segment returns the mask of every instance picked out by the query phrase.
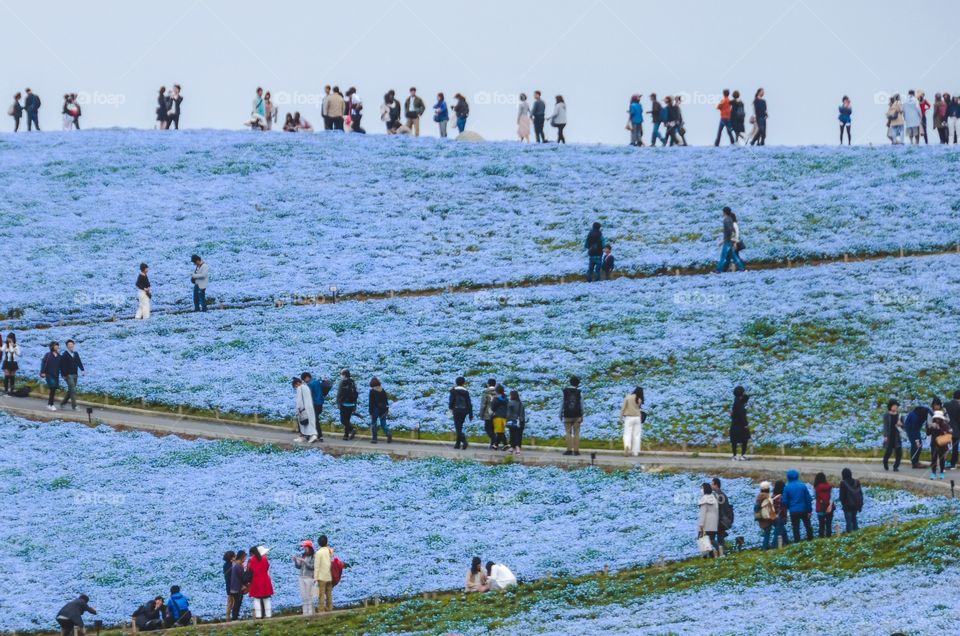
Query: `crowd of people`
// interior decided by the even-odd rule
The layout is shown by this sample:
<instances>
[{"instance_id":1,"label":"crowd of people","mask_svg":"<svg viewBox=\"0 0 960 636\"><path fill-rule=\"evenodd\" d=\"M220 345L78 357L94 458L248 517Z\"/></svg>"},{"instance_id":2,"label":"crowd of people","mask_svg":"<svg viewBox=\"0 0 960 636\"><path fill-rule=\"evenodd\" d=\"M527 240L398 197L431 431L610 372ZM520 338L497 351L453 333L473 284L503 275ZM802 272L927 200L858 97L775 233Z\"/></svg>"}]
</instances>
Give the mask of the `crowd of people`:
<instances>
[{"instance_id":1,"label":"crowd of people","mask_svg":"<svg viewBox=\"0 0 960 636\"><path fill-rule=\"evenodd\" d=\"M899 401L892 399L887 403L887 410L883 419L883 441L884 445L883 464L885 470L890 470L889 460L893 458L893 471L899 471L903 453L903 433L906 433L912 469L923 469L922 457L924 436L929 438L930 468L930 479L944 480L945 469L955 469L960 458L960 390L954 392L951 399L945 403L938 397L933 397L929 406L918 404L907 413L901 412Z\"/></svg>"},{"instance_id":2,"label":"crowd of people","mask_svg":"<svg viewBox=\"0 0 960 636\"><path fill-rule=\"evenodd\" d=\"M812 519L815 513L817 521L817 537L832 537L835 510L838 503L844 515L844 531L848 533L859 529L858 516L864 506L864 496L862 487L849 468L843 468L836 501L833 495L834 489L823 472L818 472L814 478L813 493L801 479L798 469L789 469L786 474L786 480L777 480L773 485L768 481L760 482L758 494L753 502L753 515L761 535L761 549L766 550L801 541L801 524L809 541L814 538ZM735 516L734 506L722 490L720 478L713 478L711 482L703 483L698 503L699 508L697 537L699 550L705 558L722 557L727 550L726 539L733 527ZM792 538L787 532L788 521L792 532Z\"/></svg>"},{"instance_id":3,"label":"crowd of people","mask_svg":"<svg viewBox=\"0 0 960 636\"><path fill-rule=\"evenodd\" d=\"M952 96L948 93L937 93L931 106L923 91L910 89L904 102L899 94L891 95L886 115L887 137L893 145L905 144L905 135L910 144L918 145L922 136L924 145L928 143L928 111L932 111L932 124L938 135L941 144L958 143L960 136L960 95ZM849 144L849 123L850 111L848 98L844 97L846 113L841 105L841 124L846 117ZM841 144L844 127L841 125Z\"/></svg>"},{"instance_id":4,"label":"crowd of people","mask_svg":"<svg viewBox=\"0 0 960 636\"><path fill-rule=\"evenodd\" d=\"M181 104L183 100L181 93L181 86L174 83L171 89L161 86L158 93L157 100L156 114L157 128L161 130L167 130L171 128L179 130L179 125L181 110Z\"/></svg>"}]
</instances>

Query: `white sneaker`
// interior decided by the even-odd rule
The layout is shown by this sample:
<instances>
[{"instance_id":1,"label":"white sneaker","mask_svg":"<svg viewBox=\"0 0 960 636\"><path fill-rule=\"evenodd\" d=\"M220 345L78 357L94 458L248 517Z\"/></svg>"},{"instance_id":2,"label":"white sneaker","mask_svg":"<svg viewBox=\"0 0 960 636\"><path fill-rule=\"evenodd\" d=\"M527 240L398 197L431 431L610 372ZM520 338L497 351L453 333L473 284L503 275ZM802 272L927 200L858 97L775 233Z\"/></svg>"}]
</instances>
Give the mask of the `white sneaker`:
<instances>
[{"instance_id":1,"label":"white sneaker","mask_svg":"<svg viewBox=\"0 0 960 636\"><path fill-rule=\"evenodd\" d=\"M315 443L318 439L316 435L311 435L313 436L309 436L306 440L306 443L311 444Z\"/></svg>"},{"instance_id":2,"label":"white sneaker","mask_svg":"<svg viewBox=\"0 0 960 636\"><path fill-rule=\"evenodd\" d=\"M299 435L294 438L294 443L303 443L307 441L307 438L301 435Z\"/></svg>"},{"instance_id":3,"label":"white sneaker","mask_svg":"<svg viewBox=\"0 0 960 636\"><path fill-rule=\"evenodd\" d=\"M743 455L741 454L739 457L739 461L747 461L747 458Z\"/></svg>"},{"instance_id":4,"label":"white sneaker","mask_svg":"<svg viewBox=\"0 0 960 636\"><path fill-rule=\"evenodd\" d=\"M740 461L738 457L739 456L733 455L731 459L733 461Z\"/></svg>"},{"instance_id":5,"label":"white sneaker","mask_svg":"<svg viewBox=\"0 0 960 636\"><path fill-rule=\"evenodd\" d=\"M57 410L56 406L52 405L48 405L47 408L51 411L55 411Z\"/></svg>"}]
</instances>

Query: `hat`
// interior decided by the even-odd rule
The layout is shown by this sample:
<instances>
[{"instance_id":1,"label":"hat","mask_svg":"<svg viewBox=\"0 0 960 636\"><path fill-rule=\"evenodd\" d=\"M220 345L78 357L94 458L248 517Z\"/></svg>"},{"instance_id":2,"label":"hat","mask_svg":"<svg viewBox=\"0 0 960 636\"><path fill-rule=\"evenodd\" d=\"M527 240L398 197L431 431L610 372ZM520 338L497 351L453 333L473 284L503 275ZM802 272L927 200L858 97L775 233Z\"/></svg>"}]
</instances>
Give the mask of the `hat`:
<instances>
[{"instance_id":1,"label":"hat","mask_svg":"<svg viewBox=\"0 0 960 636\"><path fill-rule=\"evenodd\" d=\"M271 549L270 548L263 545L259 545L257 549L260 555L262 556L266 556Z\"/></svg>"},{"instance_id":2,"label":"hat","mask_svg":"<svg viewBox=\"0 0 960 636\"><path fill-rule=\"evenodd\" d=\"M760 490L763 491L768 491L772 488L770 482L766 481L762 481L760 484Z\"/></svg>"},{"instance_id":3,"label":"hat","mask_svg":"<svg viewBox=\"0 0 960 636\"><path fill-rule=\"evenodd\" d=\"M946 421L946 418L943 411L937 410L933 412L932 419L935 419L933 420L939 419L945 421Z\"/></svg>"},{"instance_id":4,"label":"hat","mask_svg":"<svg viewBox=\"0 0 960 636\"><path fill-rule=\"evenodd\" d=\"M314 544L312 540L308 539L301 542L301 547L307 548L308 546L312 551L314 548Z\"/></svg>"}]
</instances>

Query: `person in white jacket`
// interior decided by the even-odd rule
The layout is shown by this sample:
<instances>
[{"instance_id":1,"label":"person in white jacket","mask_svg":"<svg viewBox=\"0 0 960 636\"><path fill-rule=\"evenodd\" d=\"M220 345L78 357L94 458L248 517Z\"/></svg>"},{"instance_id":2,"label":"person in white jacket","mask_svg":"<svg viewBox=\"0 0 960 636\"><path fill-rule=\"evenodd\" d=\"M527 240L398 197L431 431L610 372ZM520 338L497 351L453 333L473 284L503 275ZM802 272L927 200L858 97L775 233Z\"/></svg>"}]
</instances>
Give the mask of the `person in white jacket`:
<instances>
[{"instance_id":1,"label":"person in white jacket","mask_svg":"<svg viewBox=\"0 0 960 636\"><path fill-rule=\"evenodd\" d=\"M7 336L5 341L0 345L0 357L2 357L2 368L4 375L4 392L8 395L12 395L15 390L16 373L19 367L19 360L21 356L21 350L18 344L14 333L10 332Z\"/></svg>"},{"instance_id":2,"label":"person in white jacket","mask_svg":"<svg viewBox=\"0 0 960 636\"><path fill-rule=\"evenodd\" d=\"M517 585L517 581L516 577L508 567L502 564L496 564L492 561L486 562L487 580L491 590L502 590Z\"/></svg>"},{"instance_id":3,"label":"person in white jacket","mask_svg":"<svg viewBox=\"0 0 960 636\"><path fill-rule=\"evenodd\" d=\"M634 391L625 396L621 410L621 417L623 421L623 438L625 455L638 456L641 449L643 424L645 415L642 409L644 401L643 387L636 387Z\"/></svg>"},{"instance_id":4,"label":"person in white jacket","mask_svg":"<svg viewBox=\"0 0 960 636\"><path fill-rule=\"evenodd\" d=\"M313 443L317 441L317 424L316 413L313 404L312 395L308 386L298 377L293 377L292 384L296 392L296 417L299 429L299 434L294 441L298 443Z\"/></svg>"},{"instance_id":5,"label":"person in white jacket","mask_svg":"<svg viewBox=\"0 0 960 636\"><path fill-rule=\"evenodd\" d=\"M717 540L717 536L719 524L719 503L710 483L701 484L703 493L699 500L698 537L708 536L713 549L703 555L706 557L713 558L717 556L719 551L719 545Z\"/></svg>"}]
</instances>

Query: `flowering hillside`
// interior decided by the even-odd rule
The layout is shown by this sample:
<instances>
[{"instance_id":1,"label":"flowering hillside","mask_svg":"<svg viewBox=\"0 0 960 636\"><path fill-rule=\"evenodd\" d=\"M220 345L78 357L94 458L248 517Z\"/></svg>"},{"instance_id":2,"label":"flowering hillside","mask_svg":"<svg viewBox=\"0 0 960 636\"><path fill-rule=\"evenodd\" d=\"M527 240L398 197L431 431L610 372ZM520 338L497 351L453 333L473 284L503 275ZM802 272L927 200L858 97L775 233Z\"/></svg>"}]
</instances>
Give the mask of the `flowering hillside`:
<instances>
[{"instance_id":1,"label":"flowering hillside","mask_svg":"<svg viewBox=\"0 0 960 636\"><path fill-rule=\"evenodd\" d=\"M134 283L140 261L149 263L158 309L190 305L189 255L199 251L212 267L210 295L220 302L293 300L327 294L333 285L343 292L436 288L582 274L586 263L581 243L591 222L601 220L623 271L651 271L666 267L708 265L715 257L721 207L730 204L739 215L748 259L779 259L953 247L960 236L960 195L947 175L956 172L960 155L948 148L821 148L691 149L637 153L626 147L523 147L509 143L463 144L430 139L319 135L259 135L221 131L193 131L170 135L115 129L71 135L20 136L0 138L0 179L5 185L0 233L7 256L22 266L0 286L0 314L22 310L29 321L134 314Z\"/></svg>"},{"instance_id":2,"label":"flowering hillside","mask_svg":"<svg viewBox=\"0 0 960 636\"><path fill-rule=\"evenodd\" d=\"M157 317L146 322L125 321L20 333L29 369L36 365L48 339L76 337L90 372L81 382L81 389L136 399L290 418L295 397L288 378L306 369L329 378L349 366L361 387L375 374L398 400L391 408L395 427L450 431L445 395L457 374L466 374L478 405L480 386L490 376L519 391L527 404L528 434L539 438L561 436L558 395L570 373L582 376L587 414L583 435L596 439L617 438L621 398L637 384L644 386L651 414L644 438L673 443L709 444L726 439L732 388L742 383L754 397L748 408L756 443L848 447L876 447L881 434L877 406L891 397L924 399L955 390L958 354L947 345L960 328L955 290L960 283L959 256L949 255L709 276L665 277L463 294L300 307L262 308ZM366 392L361 390L361 413L365 413Z\"/></svg>"},{"instance_id":3,"label":"flowering hillside","mask_svg":"<svg viewBox=\"0 0 960 636\"><path fill-rule=\"evenodd\" d=\"M337 552L350 566L336 592L337 602L461 587L472 555L508 563L522 579L593 572L608 564L613 569L694 555L700 475L656 475L633 471L610 474L594 469L569 471L508 465L494 467L441 460L392 461L385 457L332 458L316 450L285 452L228 442L193 441L70 424L39 424L1 415L0 439L6 459L0 470L0 510L6 511L0 530L0 572L17 586L1 591L0 631L47 629L64 597L85 591L109 624L126 619L138 604L178 583L202 618L219 616L224 605L220 558L224 550L269 545L275 607L300 606L295 571L290 560L300 541L326 532ZM950 502L900 492L868 489L862 523L870 525L895 515L905 519L942 514ZM756 486L749 479L730 479L724 487L737 512L733 534L743 534L751 547L759 542L751 515Z\"/></svg>"}]
</instances>

